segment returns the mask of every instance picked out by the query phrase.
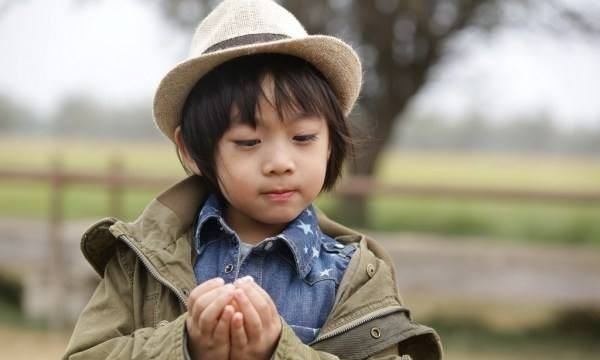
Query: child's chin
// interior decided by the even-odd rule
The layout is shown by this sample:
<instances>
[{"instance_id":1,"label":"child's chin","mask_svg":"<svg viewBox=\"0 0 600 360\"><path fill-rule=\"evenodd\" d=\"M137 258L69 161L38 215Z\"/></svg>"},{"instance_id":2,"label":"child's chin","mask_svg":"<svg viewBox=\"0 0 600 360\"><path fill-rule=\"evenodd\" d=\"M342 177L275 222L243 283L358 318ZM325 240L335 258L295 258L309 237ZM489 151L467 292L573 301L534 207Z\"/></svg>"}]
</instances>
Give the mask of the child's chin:
<instances>
[{"instance_id":1,"label":"child's chin","mask_svg":"<svg viewBox=\"0 0 600 360\"><path fill-rule=\"evenodd\" d=\"M262 222L274 225L279 224L286 224L294 220L301 212L295 211L278 211L271 214L265 214L264 219L261 219Z\"/></svg>"}]
</instances>

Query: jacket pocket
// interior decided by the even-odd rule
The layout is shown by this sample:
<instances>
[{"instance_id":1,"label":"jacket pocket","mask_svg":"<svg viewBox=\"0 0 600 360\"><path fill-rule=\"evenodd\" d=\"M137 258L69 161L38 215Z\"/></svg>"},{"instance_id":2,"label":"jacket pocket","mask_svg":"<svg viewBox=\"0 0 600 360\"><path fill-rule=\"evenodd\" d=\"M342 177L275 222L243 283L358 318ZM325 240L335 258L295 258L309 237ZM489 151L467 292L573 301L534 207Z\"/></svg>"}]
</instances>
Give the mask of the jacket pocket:
<instances>
[{"instance_id":1,"label":"jacket pocket","mask_svg":"<svg viewBox=\"0 0 600 360\"><path fill-rule=\"evenodd\" d=\"M345 332L318 342L313 345L315 349L335 354L342 358L354 360L365 359L397 344L399 355L410 355L413 360L442 360L442 349L439 337L434 330L428 327L412 322L404 310L371 320L354 327Z\"/></svg>"}]
</instances>

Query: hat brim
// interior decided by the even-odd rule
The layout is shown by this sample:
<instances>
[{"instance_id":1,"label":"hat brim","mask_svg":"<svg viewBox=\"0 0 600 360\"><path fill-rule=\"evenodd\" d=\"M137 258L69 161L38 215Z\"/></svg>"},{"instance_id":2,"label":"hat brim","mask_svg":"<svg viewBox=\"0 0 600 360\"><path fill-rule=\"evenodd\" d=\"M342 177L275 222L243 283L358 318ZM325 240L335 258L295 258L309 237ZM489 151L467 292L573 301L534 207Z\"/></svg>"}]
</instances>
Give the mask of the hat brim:
<instances>
[{"instance_id":1,"label":"hat brim","mask_svg":"<svg viewBox=\"0 0 600 360\"><path fill-rule=\"evenodd\" d=\"M327 79L339 101L345 115L349 114L358 96L362 80L362 73L361 64L354 50L345 43L334 37L323 35L309 35L302 38L287 39L235 47L191 58L177 65L166 74L159 84L154 97L153 112L154 120L159 129L172 141L174 141L174 132L180 121L183 106L189 93L198 80L212 69L229 60L242 56L261 53L275 53L291 55L304 59L317 68Z\"/></svg>"}]
</instances>

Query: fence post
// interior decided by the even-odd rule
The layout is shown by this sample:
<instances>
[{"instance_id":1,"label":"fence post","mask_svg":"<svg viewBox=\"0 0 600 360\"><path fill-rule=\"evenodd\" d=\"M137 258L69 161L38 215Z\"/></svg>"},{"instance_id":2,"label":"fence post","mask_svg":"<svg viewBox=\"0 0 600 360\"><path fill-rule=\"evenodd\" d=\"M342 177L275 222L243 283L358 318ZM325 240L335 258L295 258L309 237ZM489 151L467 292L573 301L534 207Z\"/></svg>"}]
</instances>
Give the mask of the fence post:
<instances>
[{"instance_id":1,"label":"fence post","mask_svg":"<svg viewBox=\"0 0 600 360\"><path fill-rule=\"evenodd\" d=\"M124 196L122 175L124 168L122 158L117 155L113 155L110 159L108 168L109 174L108 178L110 179L108 191L109 191L109 215L120 219L124 215L123 208L123 194Z\"/></svg>"},{"instance_id":2,"label":"fence post","mask_svg":"<svg viewBox=\"0 0 600 360\"><path fill-rule=\"evenodd\" d=\"M64 213L64 188L65 182L62 159L60 154L55 154L51 160L51 179L49 215L49 260L48 264L50 279L49 289L51 293L49 299L51 303L48 314L48 323L51 328L56 329L62 328L66 325L66 321L64 309L66 286L66 276L65 251L63 237Z\"/></svg>"}]
</instances>

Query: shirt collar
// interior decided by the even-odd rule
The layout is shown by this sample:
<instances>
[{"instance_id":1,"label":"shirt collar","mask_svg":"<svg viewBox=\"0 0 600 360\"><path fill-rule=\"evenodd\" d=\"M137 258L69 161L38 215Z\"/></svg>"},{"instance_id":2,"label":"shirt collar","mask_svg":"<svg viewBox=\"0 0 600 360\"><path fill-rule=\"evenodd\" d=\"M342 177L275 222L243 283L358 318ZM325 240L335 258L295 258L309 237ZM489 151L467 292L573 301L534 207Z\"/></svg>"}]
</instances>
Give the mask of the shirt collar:
<instances>
[{"instance_id":1,"label":"shirt collar","mask_svg":"<svg viewBox=\"0 0 600 360\"><path fill-rule=\"evenodd\" d=\"M214 221L218 222L219 228L222 232L234 234L236 233L228 227L226 227L225 221L223 215L221 203L215 194L210 194L207 198L198 215L197 220L197 224L195 228L194 239L194 246L196 251L199 252L201 247L206 240L201 237L203 228L207 222Z\"/></svg>"},{"instance_id":2,"label":"shirt collar","mask_svg":"<svg viewBox=\"0 0 600 360\"><path fill-rule=\"evenodd\" d=\"M319 258L322 233L318 224L314 207L311 205L304 210L293 220L288 225L281 233L271 238L283 241L289 248L294 258L297 269L302 279L307 275L311 268L315 258ZM195 229L194 242L196 251L199 251L203 241L201 237L203 227L211 219L218 221L219 225L219 230L227 234L237 235L225 222L220 200L213 193L208 197L198 215L197 224Z\"/></svg>"},{"instance_id":3,"label":"shirt collar","mask_svg":"<svg viewBox=\"0 0 600 360\"><path fill-rule=\"evenodd\" d=\"M312 205L311 205L304 210L292 221L288 225L277 237L287 244L294 258L299 274L303 278L307 275L310 270L315 259L319 257L321 246L321 231L316 218L316 213Z\"/></svg>"}]
</instances>

